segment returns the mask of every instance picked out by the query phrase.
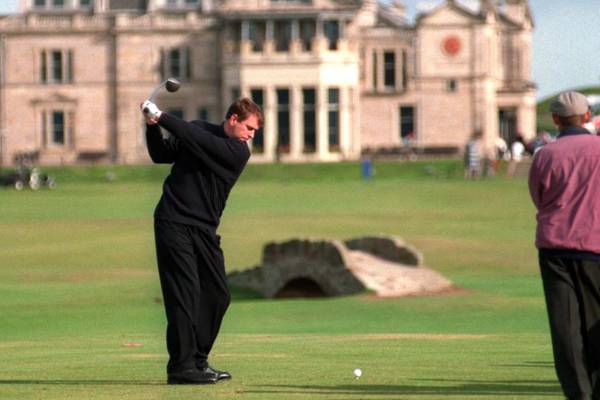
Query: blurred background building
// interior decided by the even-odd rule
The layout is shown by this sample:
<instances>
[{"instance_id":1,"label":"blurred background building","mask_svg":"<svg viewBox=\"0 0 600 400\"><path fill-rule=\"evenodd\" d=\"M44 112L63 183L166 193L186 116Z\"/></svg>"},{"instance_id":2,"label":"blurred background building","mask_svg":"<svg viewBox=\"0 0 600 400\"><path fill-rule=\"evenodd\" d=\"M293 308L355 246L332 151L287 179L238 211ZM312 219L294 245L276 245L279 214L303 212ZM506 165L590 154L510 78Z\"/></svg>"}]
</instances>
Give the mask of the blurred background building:
<instances>
[{"instance_id":1,"label":"blurred background building","mask_svg":"<svg viewBox=\"0 0 600 400\"><path fill-rule=\"evenodd\" d=\"M476 10L449 0L409 24L401 1L384 5L372 0L21 0L19 14L0 17L0 165L12 165L25 158L44 165L98 162L149 163L139 105L167 77L177 77L183 84L178 93L161 93L156 100L160 108L188 119L204 119L220 122L229 103L240 96L250 96L263 107L267 123L251 143L254 161L333 161L359 158L365 150L396 149L408 145L423 149L461 149L475 131L480 131L490 148L499 136L510 142L518 133L529 139L535 136L535 86L531 80L531 38L533 23L527 0L481 0Z\"/></svg>"}]
</instances>

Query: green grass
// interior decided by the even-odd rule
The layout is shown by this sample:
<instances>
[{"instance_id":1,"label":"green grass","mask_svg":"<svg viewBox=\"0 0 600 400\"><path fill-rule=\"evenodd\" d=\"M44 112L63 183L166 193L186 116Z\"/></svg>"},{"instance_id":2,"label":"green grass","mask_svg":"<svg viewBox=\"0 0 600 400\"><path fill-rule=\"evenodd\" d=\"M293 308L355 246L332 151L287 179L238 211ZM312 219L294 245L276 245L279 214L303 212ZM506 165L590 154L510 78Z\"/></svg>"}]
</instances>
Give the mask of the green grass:
<instances>
[{"instance_id":1,"label":"green grass","mask_svg":"<svg viewBox=\"0 0 600 400\"><path fill-rule=\"evenodd\" d=\"M233 291L234 299L213 352L212 363L233 373L234 380L209 387L173 387L165 385L164 318L155 266L151 216L167 169L158 167L111 167L54 169L59 185L55 191L21 192L0 189L0 327L0 350L4 361L0 366L0 399L182 399L187 398L312 399L562 399L553 368L546 315L533 242L535 217L524 180L500 178L475 182L461 180L459 161L441 161L433 163L376 163L377 176L370 182L360 181L358 164L278 165L250 166L232 192L220 229L228 271L258 265L263 244L300 236L343 239L380 233L400 236L424 253L426 264L454 281L463 291L450 295L377 300L367 295L315 300L263 300L243 291ZM352 370L358 367L365 373L360 380L353 379ZM106 180L107 171L114 171L113 181Z\"/></svg>"}]
</instances>

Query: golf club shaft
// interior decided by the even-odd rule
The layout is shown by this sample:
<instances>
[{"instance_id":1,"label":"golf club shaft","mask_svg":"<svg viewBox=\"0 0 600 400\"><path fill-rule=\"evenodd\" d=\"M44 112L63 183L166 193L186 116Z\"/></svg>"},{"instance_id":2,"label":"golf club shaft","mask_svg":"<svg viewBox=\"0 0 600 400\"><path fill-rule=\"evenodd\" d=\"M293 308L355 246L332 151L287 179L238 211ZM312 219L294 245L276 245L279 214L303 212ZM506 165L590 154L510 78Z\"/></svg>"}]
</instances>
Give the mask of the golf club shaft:
<instances>
[{"instance_id":1,"label":"golf club shaft","mask_svg":"<svg viewBox=\"0 0 600 400\"><path fill-rule=\"evenodd\" d=\"M155 102L155 97L160 90L160 89L166 85L167 81L168 80L165 80L154 89L150 95L148 99L149 100L152 102Z\"/></svg>"},{"instance_id":2,"label":"golf club shaft","mask_svg":"<svg viewBox=\"0 0 600 400\"><path fill-rule=\"evenodd\" d=\"M155 97L162 87L164 87L167 81L166 79L165 81L164 81L156 87L154 88L149 97L148 100L152 102L155 102ZM143 112L145 113L149 112L147 108L144 108Z\"/></svg>"}]
</instances>

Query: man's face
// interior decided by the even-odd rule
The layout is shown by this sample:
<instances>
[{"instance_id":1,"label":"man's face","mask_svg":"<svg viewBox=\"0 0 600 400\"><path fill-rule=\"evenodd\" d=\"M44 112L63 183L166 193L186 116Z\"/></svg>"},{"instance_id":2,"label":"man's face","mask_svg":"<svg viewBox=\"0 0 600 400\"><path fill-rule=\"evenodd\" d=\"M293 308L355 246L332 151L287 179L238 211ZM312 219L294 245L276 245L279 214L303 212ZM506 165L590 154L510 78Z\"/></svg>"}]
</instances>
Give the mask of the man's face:
<instances>
[{"instance_id":1,"label":"man's face","mask_svg":"<svg viewBox=\"0 0 600 400\"><path fill-rule=\"evenodd\" d=\"M259 124L257 116L252 114L243 121L238 120L237 114L232 114L226 123L229 125L228 136L241 141L246 142L252 139L259 128Z\"/></svg>"}]
</instances>

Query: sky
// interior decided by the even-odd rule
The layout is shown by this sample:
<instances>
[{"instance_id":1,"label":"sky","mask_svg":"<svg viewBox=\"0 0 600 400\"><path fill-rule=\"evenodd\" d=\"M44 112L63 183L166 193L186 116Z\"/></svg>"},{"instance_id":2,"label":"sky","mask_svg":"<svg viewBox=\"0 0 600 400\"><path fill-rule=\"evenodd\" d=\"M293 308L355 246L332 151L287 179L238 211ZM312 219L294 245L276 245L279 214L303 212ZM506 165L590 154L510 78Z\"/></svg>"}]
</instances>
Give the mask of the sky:
<instances>
[{"instance_id":1,"label":"sky","mask_svg":"<svg viewBox=\"0 0 600 400\"><path fill-rule=\"evenodd\" d=\"M562 90L593 85L600 87L600 0L529 0L534 20L532 76L538 87L537 98L541 99L554 94ZM407 10L407 16L411 22L417 13L440 4L444 0L402 0ZM13 13L17 11L18 0L0 0L0 14ZM477 0L458 0L466 5ZM382 0L383 4L394 0Z\"/></svg>"}]
</instances>

